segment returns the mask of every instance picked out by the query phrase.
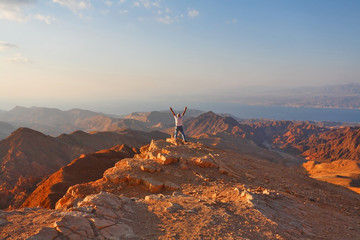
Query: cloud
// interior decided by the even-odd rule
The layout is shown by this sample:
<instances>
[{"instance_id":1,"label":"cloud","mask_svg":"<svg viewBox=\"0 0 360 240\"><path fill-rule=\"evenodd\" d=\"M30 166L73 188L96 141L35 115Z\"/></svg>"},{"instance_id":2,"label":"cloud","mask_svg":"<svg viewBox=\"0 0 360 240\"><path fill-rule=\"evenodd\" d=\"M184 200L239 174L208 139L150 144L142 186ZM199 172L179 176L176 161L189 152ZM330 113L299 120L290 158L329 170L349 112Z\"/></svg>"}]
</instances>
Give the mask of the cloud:
<instances>
[{"instance_id":1,"label":"cloud","mask_svg":"<svg viewBox=\"0 0 360 240\"><path fill-rule=\"evenodd\" d=\"M41 21L45 22L46 24L50 24L56 20L54 17L41 15L42 14L37 14L33 16L33 18L38 20Z\"/></svg>"},{"instance_id":2,"label":"cloud","mask_svg":"<svg viewBox=\"0 0 360 240\"><path fill-rule=\"evenodd\" d=\"M104 3L109 7L111 7L113 4L113 2L108 0L105 0Z\"/></svg>"},{"instance_id":3,"label":"cloud","mask_svg":"<svg viewBox=\"0 0 360 240\"><path fill-rule=\"evenodd\" d=\"M139 1L135 1L133 5L137 7L141 7L142 6L146 8L156 7L159 8L160 6L160 0L137 0Z\"/></svg>"},{"instance_id":4,"label":"cloud","mask_svg":"<svg viewBox=\"0 0 360 240\"><path fill-rule=\"evenodd\" d=\"M8 59L8 62L20 64L24 64L31 63L34 61L27 59L29 58L24 57L19 53L18 52L15 56L15 57Z\"/></svg>"},{"instance_id":5,"label":"cloud","mask_svg":"<svg viewBox=\"0 0 360 240\"><path fill-rule=\"evenodd\" d=\"M35 4L36 0L0 0L0 20L4 20L20 22L25 22L32 19L36 19L44 22L48 24L49 24L56 19L50 16L44 16L40 14L32 15L25 15L23 12L23 8L24 8L29 5L34 4Z\"/></svg>"},{"instance_id":6,"label":"cloud","mask_svg":"<svg viewBox=\"0 0 360 240\"><path fill-rule=\"evenodd\" d=\"M36 2L36 0L1 0L1 4L12 5L28 4L32 4Z\"/></svg>"},{"instance_id":7,"label":"cloud","mask_svg":"<svg viewBox=\"0 0 360 240\"><path fill-rule=\"evenodd\" d=\"M79 11L86 9L91 8L91 5L90 0L52 0L53 2L69 8L70 9L75 13L76 13Z\"/></svg>"},{"instance_id":8,"label":"cloud","mask_svg":"<svg viewBox=\"0 0 360 240\"><path fill-rule=\"evenodd\" d=\"M224 23L229 24L237 24L237 19L235 18L230 21L227 21Z\"/></svg>"},{"instance_id":9,"label":"cloud","mask_svg":"<svg viewBox=\"0 0 360 240\"><path fill-rule=\"evenodd\" d=\"M127 14L128 12L128 10L126 9L122 9L124 10L119 10L119 13L123 15Z\"/></svg>"},{"instance_id":10,"label":"cloud","mask_svg":"<svg viewBox=\"0 0 360 240\"><path fill-rule=\"evenodd\" d=\"M194 9L190 9L192 10L188 10L188 16L193 18L198 16L199 15L199 11L198 11Z\"/></svg>"},{"instance_id":11,"label":"cloud","mask_svg":"<svg viewBox=\"0 0 360 240\"><path fill-rule=\"evenodd\" d=\"M28 17L23 15L22 11L22 7L26 5L24 4L27 2L23 1L15 0L14 2L10 1L0 1L0 20L4 20L21 22L25 22L28 18ZM29 3L34 1L26 1L29 2Z\"/></svg>"},{"instance_id":12,"label":"cloud","mask_svg":"<svg viewBox=\"0 0 360 240\"><path fill-rule=\"evenodd\" d=\"M174 21L173 20L170 16L166 15L165 17L161 17L157 18L157 21L165 24L170 24Z\"/></svg>"},{"instance_id":13,"label":"cloud","mask_svg":"<svg viewBox=\"0 0 360 240\"><path fill-rule=\"evenodd\" d=\"M12 43L1 41L0 42L0 51L2 51L12 48L17 48L17 45L16 45Z\"/></svg>"}]
</instances>

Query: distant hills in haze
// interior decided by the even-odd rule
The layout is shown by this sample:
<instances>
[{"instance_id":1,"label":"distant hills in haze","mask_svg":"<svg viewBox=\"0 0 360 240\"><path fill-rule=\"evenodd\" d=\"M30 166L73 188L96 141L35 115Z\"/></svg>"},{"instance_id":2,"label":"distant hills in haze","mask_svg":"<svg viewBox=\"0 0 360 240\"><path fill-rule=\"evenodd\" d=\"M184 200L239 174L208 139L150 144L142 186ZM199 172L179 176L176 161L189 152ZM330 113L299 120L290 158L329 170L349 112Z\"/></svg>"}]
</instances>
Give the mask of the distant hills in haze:
<instances>
[{"instance_id":1,"label":"distant hills in haze","mask_svg":"<svg viewBox=\"0 0 360 240\"><path fill-rule=\"evenodd\" d=\"M169 111L156 111L139 113L132 113L128 115L117 117L101 113L79 109L75 109L64 111L55 108L35 107L28 108L19 106L17 106L9 111L0 111L0 139L3 139L18 127L27 127L41 132L48 135L57 136L63 133L70 133L79 130L87 132L100 131L115 131L121 129L125 129L129 128L134 130L149 131L166 129L173 126L174 119ZM202 113L202 111L189 109L186 114L190 117L197 116Z\"/></svg>"},{"instance_id":2,"label":"distant hills in haze","mask_svg":"<svg viewBox=\"0 0 360 240\"><path fill-rule=\"evenodd\" d=\"M298 107L335 108L360 108L360 83L351 83L347 84L329 85L324 86L308 87L295 88L284 90L276 90L259 93L252 96L248 96L245 98L240 98L238 102L245 104L259 105L276 106Z\"/></svg>"}]
</instances>

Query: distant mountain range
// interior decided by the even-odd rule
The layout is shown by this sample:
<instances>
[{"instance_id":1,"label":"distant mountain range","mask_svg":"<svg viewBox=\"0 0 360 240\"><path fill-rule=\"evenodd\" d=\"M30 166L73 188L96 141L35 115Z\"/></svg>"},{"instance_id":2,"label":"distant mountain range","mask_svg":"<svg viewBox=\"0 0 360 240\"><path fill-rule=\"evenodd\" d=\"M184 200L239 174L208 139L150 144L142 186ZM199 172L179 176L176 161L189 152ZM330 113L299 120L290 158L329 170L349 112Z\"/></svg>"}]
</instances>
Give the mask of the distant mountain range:
<instances>
[{"instance_id":1,"label":"distant mountain range","mask_svg":"<svg viewBox=\"0 0 360 240\"><path fill-rule=\"evenodd\" d=\"M330 85L314 87L306 87L283 90L268 91L255 94L252 96L248 96L245 98L240 98L238 102L245 104L257 105L272 106L304 107L329 108L360 108L360 83L350 83L348 84Z\"/></svg>"},{"instance_id":2,"label":"distant mountain range","mask_svg":"<svg viewBox=\"0 0 360 240\"><path fill-rule=\"evenodd\" d=\"M129 128L135 130L145 131L162 130L171 127L173 124L174 120L170 111L156 111L144 113L132 113L128 115L120 117L116 117L105 114L79 109L74 109L67 111L63 111L55 108L35 107L27 108L18 106L9 111L0 111L0 140L5 138L18 127L27 127L41 132L48 135L57 136L64 133L70 133L79 130L87 132L100 131L115 131ZM186 114L189 117L201 115L202 111L189 109Z\"/></svg>"}]
</instances>

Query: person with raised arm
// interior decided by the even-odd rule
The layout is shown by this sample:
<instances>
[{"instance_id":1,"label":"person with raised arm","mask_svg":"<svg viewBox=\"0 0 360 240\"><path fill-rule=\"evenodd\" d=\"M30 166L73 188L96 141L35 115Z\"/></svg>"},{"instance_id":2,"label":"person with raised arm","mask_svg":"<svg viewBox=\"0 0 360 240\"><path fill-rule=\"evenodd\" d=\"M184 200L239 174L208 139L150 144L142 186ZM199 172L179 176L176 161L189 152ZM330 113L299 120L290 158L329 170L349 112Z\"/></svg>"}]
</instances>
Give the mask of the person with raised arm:
<instances>
[{"instance_id":1,"label":"person with raised arm","mask_svg":"<svg viewBox=\"0 0 360 240\"><path fill-rule=\"evenodd\" d=\"M174 117L175 121L175 130L174 137L176 140L178 132L180 131L181 134L184 141L185 142L187 142L183 128L183 116L185 115L187 108L188 107L185 107L183 112L184 113L180 114L181 113L175 114L172 108L170 106L170 111L171 111Z\"/></svg>"}]
</instances>

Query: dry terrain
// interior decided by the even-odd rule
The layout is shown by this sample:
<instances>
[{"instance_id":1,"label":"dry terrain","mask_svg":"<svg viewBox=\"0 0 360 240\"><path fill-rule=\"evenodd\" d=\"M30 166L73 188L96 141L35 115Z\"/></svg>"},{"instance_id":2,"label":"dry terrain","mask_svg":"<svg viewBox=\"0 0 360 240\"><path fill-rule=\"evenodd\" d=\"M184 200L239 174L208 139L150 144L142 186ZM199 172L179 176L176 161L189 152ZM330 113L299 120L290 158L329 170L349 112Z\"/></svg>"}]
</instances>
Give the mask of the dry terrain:
<instances>
[{"instance_id":1,"label":"dry terrain","mask_svg":"<svg viewBox=\"0 0 360 240\"><path fill-rule=\"evenodd\" d=\"M302 167L285 165L271 162L250 154L251 148L244 154L227 151L197 143L184 143L172 139L152 141L149 145L140 148L140 153L131 158L122 159L104 172L103 177L95 181L75 185L69 188L67 192L56 204L56 209L28 208L0 212L0 239L6 239L346 239L357 239L360 235L360 195L345 188L309 178Z\"/></svg>"}]
</instances>

